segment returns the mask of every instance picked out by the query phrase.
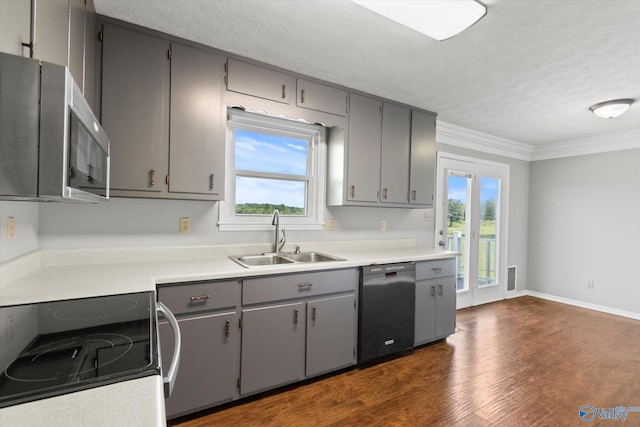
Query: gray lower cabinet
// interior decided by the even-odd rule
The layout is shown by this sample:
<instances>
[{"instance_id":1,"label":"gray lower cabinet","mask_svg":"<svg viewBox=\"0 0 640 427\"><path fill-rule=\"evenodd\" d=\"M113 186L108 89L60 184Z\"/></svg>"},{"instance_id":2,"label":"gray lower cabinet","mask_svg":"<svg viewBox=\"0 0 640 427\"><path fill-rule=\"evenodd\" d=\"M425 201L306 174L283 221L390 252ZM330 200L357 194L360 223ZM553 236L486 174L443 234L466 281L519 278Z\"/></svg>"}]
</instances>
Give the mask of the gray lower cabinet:
<instances>
[{"instance_id":1,"label":"gray lower cabinet","mask_svg":"<svg viewBox=\"0 0 640 427\"><path fill-rule=\"evenodd\" d=\"M300 380L304 378L305 324L305 306L303 302L248 309L242 310L242 347L240 393L245 394L252 393Z\"/></svg>"},{"instance_id":2,"label":"gray lower cabinet","mask_svg":"<svg viewBox=\"0 0 640 427\"><path fill-rule=\"evenodd\" d=\"M307 328L306 351L306 373L308 377L318 375L333 370L352 365L355 361L356 353L357 327L356 329L357 313L354 294L344 295L315 300L307 302Z\"/></svg>"},{"instance_id":3,"label":"gray lower cabinet","mask_svg":"<svg viewBox=\"0 0 640 427\"><path fill-rule=\"evenodd\" d=\"M167 418L173 418L231 400L237 396L239 328L238 321L239 281L228 281L184 283L158 286L158 298L177 316L182 338L181 360L173 393L165 402ZM159 325L161 355L165 368L173 358L173 336L169 324L162 320Z\"/></svg>"},{"instance_id":4,"label":"gray lower cabinet","mask_svg":"<svg viewBox=\"0 0 640 427\"><path fill-rule=\"evenodd\" d=\"M359 278L357 269L347 269L252 278L243 280L242 345L240 384L240 395L246 395L262 391L355 364L356 359L357 320L356 293Z\"/></svg>"},{"instance_id":5,"label":"gray lower cabinet","mask_svg":"<svg viewBox=\"0 0 640 427\"><path fill-rule=\"evenodd\" d=\"M415 331L414 345L419 345L443 338L455 332L456 316L456 297L455 268L455 258L443 260L420 262L416 264Z\"/></svg>"},{"instance_id":6,"label":"gray lower cabinet","mask_svg":"<svg viewBox=\"0 0 640 427\"><path fill-rule=\"evenodd\" d=\"M236 390L237 373L234 368L236 366L237 312L226 312L201 316L184 318L178 321L182 337L181 361L173 393L165 402L166 415L169 419L220 403L231 400ZM173 341L171 327L166 323L160 323L160 338L162 346L162 361L170 361L173 357ZM227 336L227 328L233 327L233 332Z\"/></svg>"}]
</instances>

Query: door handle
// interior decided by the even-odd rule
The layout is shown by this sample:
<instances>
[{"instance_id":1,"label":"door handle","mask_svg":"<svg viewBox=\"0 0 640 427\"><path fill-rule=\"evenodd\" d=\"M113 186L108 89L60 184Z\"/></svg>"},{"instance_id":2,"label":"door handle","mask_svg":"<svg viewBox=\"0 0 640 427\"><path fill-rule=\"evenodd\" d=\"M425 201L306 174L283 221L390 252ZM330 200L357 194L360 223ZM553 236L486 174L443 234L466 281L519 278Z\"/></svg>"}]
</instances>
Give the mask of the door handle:
<instances>
[{"instance_id":1,"label":"door handle","mask_svg":"<svg viewBox=\"0 0 640 427\"><path fill-rule=\"evenodd\" d=\"M444 240L439 240L438 243L439 246L444 247L445 247L445 243Z\"/></svg>"},{"instance_id":2,"label":"door handle","mask_svg":"<svg viewBox=\"0 0 640 427\"><path fill-rule=\"evenodd\" d=\"M171 397L173 390L180 362L181 344L181 335L178 323L172 312L162 303L158 301L157 308L157 312L167 319L174 335L174 346L173 359L169 367L167 374L163 379L164 389L164 394L165 398Z\"/></svg>"}]
</instances>

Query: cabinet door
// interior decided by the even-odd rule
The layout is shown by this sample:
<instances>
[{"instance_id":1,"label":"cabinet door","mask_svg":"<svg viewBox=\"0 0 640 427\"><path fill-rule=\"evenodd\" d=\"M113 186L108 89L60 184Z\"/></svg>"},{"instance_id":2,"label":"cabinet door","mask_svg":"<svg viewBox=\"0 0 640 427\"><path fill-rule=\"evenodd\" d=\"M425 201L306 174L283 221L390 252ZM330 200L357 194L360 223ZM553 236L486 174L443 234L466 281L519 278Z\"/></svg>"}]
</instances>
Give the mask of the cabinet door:
<instances>
[{"instance_id":1,"label":"cabinet door","mask_svg":"<svg viewBox=\"0 0 640 427\"><path fill-rule=\"evenodd\" d=\"M410 192L409 203L412 204L432 206L434 202L436 159L436 119L435 115L425 113L416 111L412 111L411 134L411 144L410 187Z\"/></svg>"},{"instance_id":2,"label":"cabinet door","mask_svg":"<svg viewBox=\"0 0 640 427\"><path fill-rule=\"evenodd\" d=\"M307 336L306 359L306 376L315 375L351 365L356 361L356 340L357 318L354 294L340 296L316 300L307 303Z\"/></svg>"},{"instance_id":3,"label":"cabinet door","mask_svg":"<svg viewBox=\"0 0 640 427\"><path fill-rule=\"evenodd\" d=\"M29 49L21 45L24 43L28 44L30 41L30 26L31 6L29 1L0 1L0 52L3 52L15 55L24 56L29 56Z\"/></svg>"},{"instance_id":4,"label":"cabinet door","mask_svg":"<svg viewBox=\"0 0 640 427\"><path fill-rule=\"evenodd\" d=\"M348 93L342 90L302 79L297 79L297 98L296 103L298 107L306 108L338 115L342 116L346 116L348 104Z\"/></svg>"},{"instance_id":5,"label":"cabinet door","mask_svg":"<svg viewBox=\"0 0 640 427\"><path fill-rule=\"evenodd\" d=\"M347 174L347 200L365 202L378 202L379 197L380 179L381 129L382 103L378 100L354 94L350 94L350 101L348 136Z\"/></svg>"},{"instance_id":6,"label":"cabinet door","mask_svg":"<svg viewBox=\"0 0 640 427\"><path fill-rule=\"evenodd\" d=\"M220 92L224 69L224 58L199 49L177 44L171 44L171 103L169 149L169 192L174 192L219 195L224 191L224 135L221 131Z\"/></svg>"},{"instance_id":7,"label":"cabinet door","mask_svg":"<svg viewBox=\"0 0 640 427\"><path fill-rule=\"evenodd\" d=\"M304 378L305 368L305 303L296 303L242 310L242 346L240 394L246 394L268 389L280 385L293 382Z\"/></svg>"},{"instance_id":8,"label":"cabinet door","mask_svg":"<svg viewBox=\"0 0 640 427\"><path fill-rule=\"evenodd\" d=\"M69 0L68 5L69 20L68 49L68 67L76 82L81 91L84 92L84 80L85 44L85 0Z\"/></svg>"},{"instance_id":9,"label":"cabinet door","mask_svg":"<svg viewBox=\"0 0 640 427\"><path fill-rule=\"evenodd\" d=\"M456 316L456 298L455 277L449 277L437 280L436 299L436 324L435 337L439 339L452 334L455 332Z\"/></svg>"},{"instance_id":10,"label":"cabinet door","mask_svg":"<svg viewBox=\"0 0 640 427\"><path fill-rule=\"evenodd\" d=\"M426 343L433 340L435 336L436 326L436 297L437 285L435 280L429 280L425 281L416 281L415 312L415 334L414 345L418 345Z\"/></svg>"},{"instance_id":11,"label":"cabinet door","mask_svg":"<svg viewBox=\"0 0 640 427\"><path fill-rule=\"evenodd\" d=\"M34 40L34 58L55 64L68 66L69 38L69 0L49 0L45 1L36 1ZM75 74L72 69L72 74L77 78Z\"/></svg>"},{"instance_id":12,"label":"cabinet door","mask_svg":"<svg viewBox=\"0 0 640 427\"><path fill-rule=\"evenodd\" d=\"M229 59L227 65L227 90L232 91L291 105L294 94L295 88L295 79L293 76L239 61Z\"/></svg>"},{"instance_id":13,"label":"cabinet door","mask_svg":"<svg viewBox=\"0 0 640 427\"><path fill-rule=\"evenodd\" d=\"M384 103L383 107L382 126L381 184L380 202L406 204L409 187L409 167L410 145L411 115L411 110L394 104Z\"/></svg>"},{"instance_id":14,"label":"cabinet door","mask_svg":"<svg viewBox=\"0 0 640 427\"><path fill-rule=\"evenodd\" d=\"M236 346L238 331L237 313L232 312L180 319L179 324L182 337L182 346L181 359L173 392L165 402L167 416L171 418L233 398L237 385L237 361ZM167 369L173 357L173 336L169 324L165 322L159 325L162 353L163 369Z\"/></svg>"},{"instance_id":15,"label":"cabinet door","mask_svg":"<svg viewBox=\"0 0 640 427\"><path fill-rule=\"evenodd\" d=\"M111 188L117 196L117 190L128 190L142 192L160 192L165 188L164 179L166 172L166 142L167 138L165 117L168 98L166 94L169 62L167 56L168 44L161 39L109 24L104 24L102 50L102 124L111 142Z\"/></svg>"}]
</instances>

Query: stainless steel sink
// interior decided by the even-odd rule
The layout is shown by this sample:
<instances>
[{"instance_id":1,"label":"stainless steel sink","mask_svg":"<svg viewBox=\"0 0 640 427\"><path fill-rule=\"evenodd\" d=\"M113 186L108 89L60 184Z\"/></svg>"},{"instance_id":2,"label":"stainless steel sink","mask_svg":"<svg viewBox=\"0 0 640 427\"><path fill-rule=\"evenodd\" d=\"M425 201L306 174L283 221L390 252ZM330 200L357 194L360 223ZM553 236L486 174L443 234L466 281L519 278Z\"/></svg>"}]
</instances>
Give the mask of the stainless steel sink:
<instances>
[{"instance_id":1,"label":"stainless steel sink","mask_svg":"<svg viewBox=\"0 0 640 427\"><path fill-rule=\"evenodd\" d=\"M258 255L252 255L236 257L229 257L233 260L237 262L244 267L272 265L285 264L293 263L294 261L275 254L262 254Z\"/></svg>"},{"instance_id":2,"label":"stainless steel sink","mask_svg":"<svg viewBox=\"0 0 640 427\"><path fill-rule=\"evenodd\" d=\"M344 259L323 253L315 252L301 252L297 253L278 253L280 254L268 253L255 255L237 256L228 257L240 265L247 268L251 267L297 263L313 263L335 261L344 261Z\"/></svg>"},{"instance_id":3,"label":"stainless steel sink","mask_svg":"<svg viewBox=\"0 0 640 427\"><path fill-rule=\"evenodd\" d=\"M295 253L287 254L286 257L293 260L297 262L310 263L345 260L340 258L333 256L317 252L302 252L300 253Z\"/></svg>"}]
</instances>

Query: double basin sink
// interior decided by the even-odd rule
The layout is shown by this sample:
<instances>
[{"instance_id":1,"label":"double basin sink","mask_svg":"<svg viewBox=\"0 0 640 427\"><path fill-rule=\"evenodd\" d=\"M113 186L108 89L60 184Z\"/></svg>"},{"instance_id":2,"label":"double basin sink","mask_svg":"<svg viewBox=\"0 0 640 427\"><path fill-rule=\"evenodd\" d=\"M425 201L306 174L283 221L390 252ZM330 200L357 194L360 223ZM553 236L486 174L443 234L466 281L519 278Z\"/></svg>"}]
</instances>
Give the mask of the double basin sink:
<instances>
[{"instance_id":1,"label":"double basin sink","mask_svg":"<svg viewBox=\"0 0 640 427\"><path fill-rule=\"evenodd\" d=\"M334 261L343 261L345 259L318 252L301 252L293 253L267 253L255 255L237 256L228 257L233 261L246 268L257 266L262 266L286 264L301 263L314 263Z\"/></svg>"}]
</instances>

